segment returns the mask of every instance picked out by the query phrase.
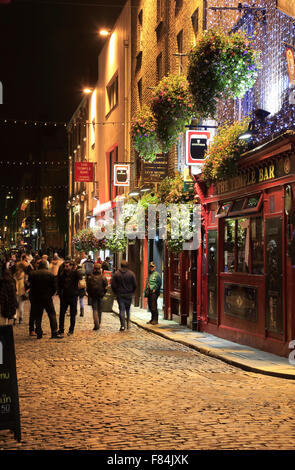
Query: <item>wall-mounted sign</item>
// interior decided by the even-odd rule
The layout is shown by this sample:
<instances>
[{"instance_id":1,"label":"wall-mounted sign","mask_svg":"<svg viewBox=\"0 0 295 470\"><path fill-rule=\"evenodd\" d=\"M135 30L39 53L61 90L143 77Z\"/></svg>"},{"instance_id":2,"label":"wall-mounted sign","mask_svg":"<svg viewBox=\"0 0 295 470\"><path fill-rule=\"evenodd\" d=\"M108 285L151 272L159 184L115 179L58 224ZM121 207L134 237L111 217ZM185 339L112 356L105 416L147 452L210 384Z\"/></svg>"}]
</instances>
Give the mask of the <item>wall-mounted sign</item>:
<instances>
[{"instance_id":1,"label":"wall-mounted sign","mask_svg":"<svg viewBox=\"0 0 295 470\"><path fill-rule=\"evenodd\" d=\"M209 143L211 135L210 132L206 131L188 130L186 133L186 165L192 166L193 165L199 165L203 163L205 154L209 147Z\"/></svg>"},{"instance_id":2,"label":"wall-mounted sign","mask_svg":"<svg viewBox=\"0 0 295 470\"><path fill-rule=\"evenodd\" d=\"M93 162L75 162L75 182L93 182Z\"/></svg>"},{"instance_id":3,"label":"wall-mounted sign","mask_svg":"<svg viewBox=\"0 0 295 470\"><path fill-rule=\"evenodd\" d=\"M295 3L294 1L286 0L277 0L277 8L283 12L284 13L290 16L295 17Z\"/></svg>"},{"instance_id":4,"label":"wall-mounted sign","mask_svg":"<svg viewBox=\"0 0 295 470\"><path fill-rule=\"evenodd\" d=\"M3 430L8 429L13 431L16 439L20 442L21 438L20 415L16 368L16 362L14 344L13 329L11 325L0 327L0 408L0 429Z\"/></svg>"},{"instance_id":5,"label":"wall-mounted sign","mask_svg":"<svg viewBox=\"0 0 295 470\"><path fill-rule=\"evenodd\" d=\"M130 184L130 165L128 164L114 164L114 186L129 186Z\"/></svg>"},{"instance_id":6,"label":"wall-mounted sign","mask_svg":"<svg viewBox=\"0 0 295 470\"><path fill-rule=\"evenodd\" d=\"M291 85L295 85L295 67L294 52L294 48L292 47L286 46L285 48L287 63L288 67L289 83Z\"/></svg>"},{"instance_id":7,"label":"wall-mounted sign","mask_svg":"<svg viewBox=\"0 0 295 470\"><path fill-rule=\"evenodd\" d=\"M168 174L168 160L166 154L158 155L157 156L156 160L153 162L143 162L143 171L142 176L143 176L142 180L143 184L153 184L160 183Z\"/></svg>"}]
</instances>

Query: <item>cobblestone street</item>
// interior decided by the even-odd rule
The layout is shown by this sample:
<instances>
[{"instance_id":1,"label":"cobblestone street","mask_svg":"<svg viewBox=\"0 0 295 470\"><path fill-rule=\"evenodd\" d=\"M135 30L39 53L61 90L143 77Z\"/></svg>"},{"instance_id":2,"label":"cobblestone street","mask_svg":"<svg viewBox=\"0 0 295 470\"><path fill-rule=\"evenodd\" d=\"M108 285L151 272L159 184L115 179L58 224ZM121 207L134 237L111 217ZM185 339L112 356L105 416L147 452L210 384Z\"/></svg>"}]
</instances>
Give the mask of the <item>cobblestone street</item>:
<instances>
[{"instance_id":1,"label":"cobblestone street","mask_svg":"<svg viewBox=\"0 0 295 470\"><path fill-rule=\"evenodd\" d=\"M92 331L93 326L90 307L86 307L86 317L77 317L75 335L57 340L51 340L48 318L44 315L43 323L46 334L41 341L28 335L28 313L26 309L24 323L14 327L22 432L22 443L17 443L12 437L12 432L0 431L0 449L47 450L69 449L94 450L235 449L293 449L295 436L295 416L294 409L295 381L249 373L199 353L183 345L169 341L133 325L129 331L119 332L119 318L113 313L104 313L101 331ZM66 326L70 323L67 315Z\"/></svg>"}]
</instances>

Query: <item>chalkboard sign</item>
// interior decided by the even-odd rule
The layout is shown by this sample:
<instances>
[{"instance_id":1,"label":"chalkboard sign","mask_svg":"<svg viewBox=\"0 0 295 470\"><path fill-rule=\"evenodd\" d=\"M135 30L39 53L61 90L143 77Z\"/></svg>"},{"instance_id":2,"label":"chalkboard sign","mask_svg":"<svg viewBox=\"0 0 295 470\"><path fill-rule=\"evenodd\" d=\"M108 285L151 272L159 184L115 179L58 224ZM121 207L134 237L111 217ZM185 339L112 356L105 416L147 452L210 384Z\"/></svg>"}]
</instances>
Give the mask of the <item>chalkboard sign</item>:
<instances>
[{"instance_id":1,"label":"chalkboard sign","mask_svg":"<svg viewBox=\"0 0 295 470\"><path fill-rule=\"evenodd\" d=\"M13 329L11 325L6 326L0 326L0 430L8 429L14 432L15 439L20 442L21 438L19 403L16 368L16 362L14 344Z\"/></svg>"}]
</instances>

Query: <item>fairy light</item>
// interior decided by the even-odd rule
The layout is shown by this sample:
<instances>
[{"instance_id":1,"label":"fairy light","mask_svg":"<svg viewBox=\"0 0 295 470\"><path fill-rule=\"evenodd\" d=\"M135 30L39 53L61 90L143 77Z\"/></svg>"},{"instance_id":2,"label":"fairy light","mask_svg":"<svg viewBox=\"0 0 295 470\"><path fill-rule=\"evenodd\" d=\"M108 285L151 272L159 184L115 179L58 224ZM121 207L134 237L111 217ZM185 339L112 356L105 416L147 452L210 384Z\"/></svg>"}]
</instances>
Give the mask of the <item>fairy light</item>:
<instances>
[{"instance_id":1,"label":"fairy light","mask_svg":"<svg viewBox=\"0 0 295 470\"><path fill-rule=\"evenodd\" d=\"M220 101L218 112L218 121L222 124L225 120L232 121L241 119L256 109L260 108L269 111L271 114L264 124L257 128L258 133L251 142L250 146L254 147L273 138L289 129L295 131L295 105L289 104L289 96L290 90L284 42L295 46L295 20L277 9L275 0L257 0L254 7L265 8L265 14L259 10L214 11L209 8L220 3L213 0L208 0L208 28L214 28L218 27L230 33L239 20L239 29L251 34L256 48L261 51L261 61L262 67L258 73L258 77L254 86L242 100L234 100ZM239 1L230 0L226 2L226 7L238 7Z\"/></svg>"}]
</instances>

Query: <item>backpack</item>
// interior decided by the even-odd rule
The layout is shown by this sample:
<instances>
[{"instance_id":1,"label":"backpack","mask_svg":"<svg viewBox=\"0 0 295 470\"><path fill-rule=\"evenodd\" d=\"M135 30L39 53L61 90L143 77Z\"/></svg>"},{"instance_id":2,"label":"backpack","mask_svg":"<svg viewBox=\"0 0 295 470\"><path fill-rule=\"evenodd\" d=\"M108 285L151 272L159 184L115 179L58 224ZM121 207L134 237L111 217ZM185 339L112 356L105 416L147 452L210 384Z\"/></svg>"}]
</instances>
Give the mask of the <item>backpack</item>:
<instances>
[{"instance_id":1,"label":"backpack","mask_svg":"<svg viewBox=\"0 0 295 470\"><path fill-rule=\"evenodd\" d=\"M98 274L100 275L94 275L90 276L87 282L87 290L91 297L101 297L105 295L107 289L106 288L104 280L105 279L102 275Z\"/></svg>"},{"instance_id":2,"label":"backpack","mask_svg":"<svg viewBox=\"0 0 295 470\"><path fill-rule=\"evenodd\" d=\"M93 267L94 265L92 261L86 261L84 264L85 269L85 273L88 275L92 274L93 272Z\"/></svg>"}]
</instances>

